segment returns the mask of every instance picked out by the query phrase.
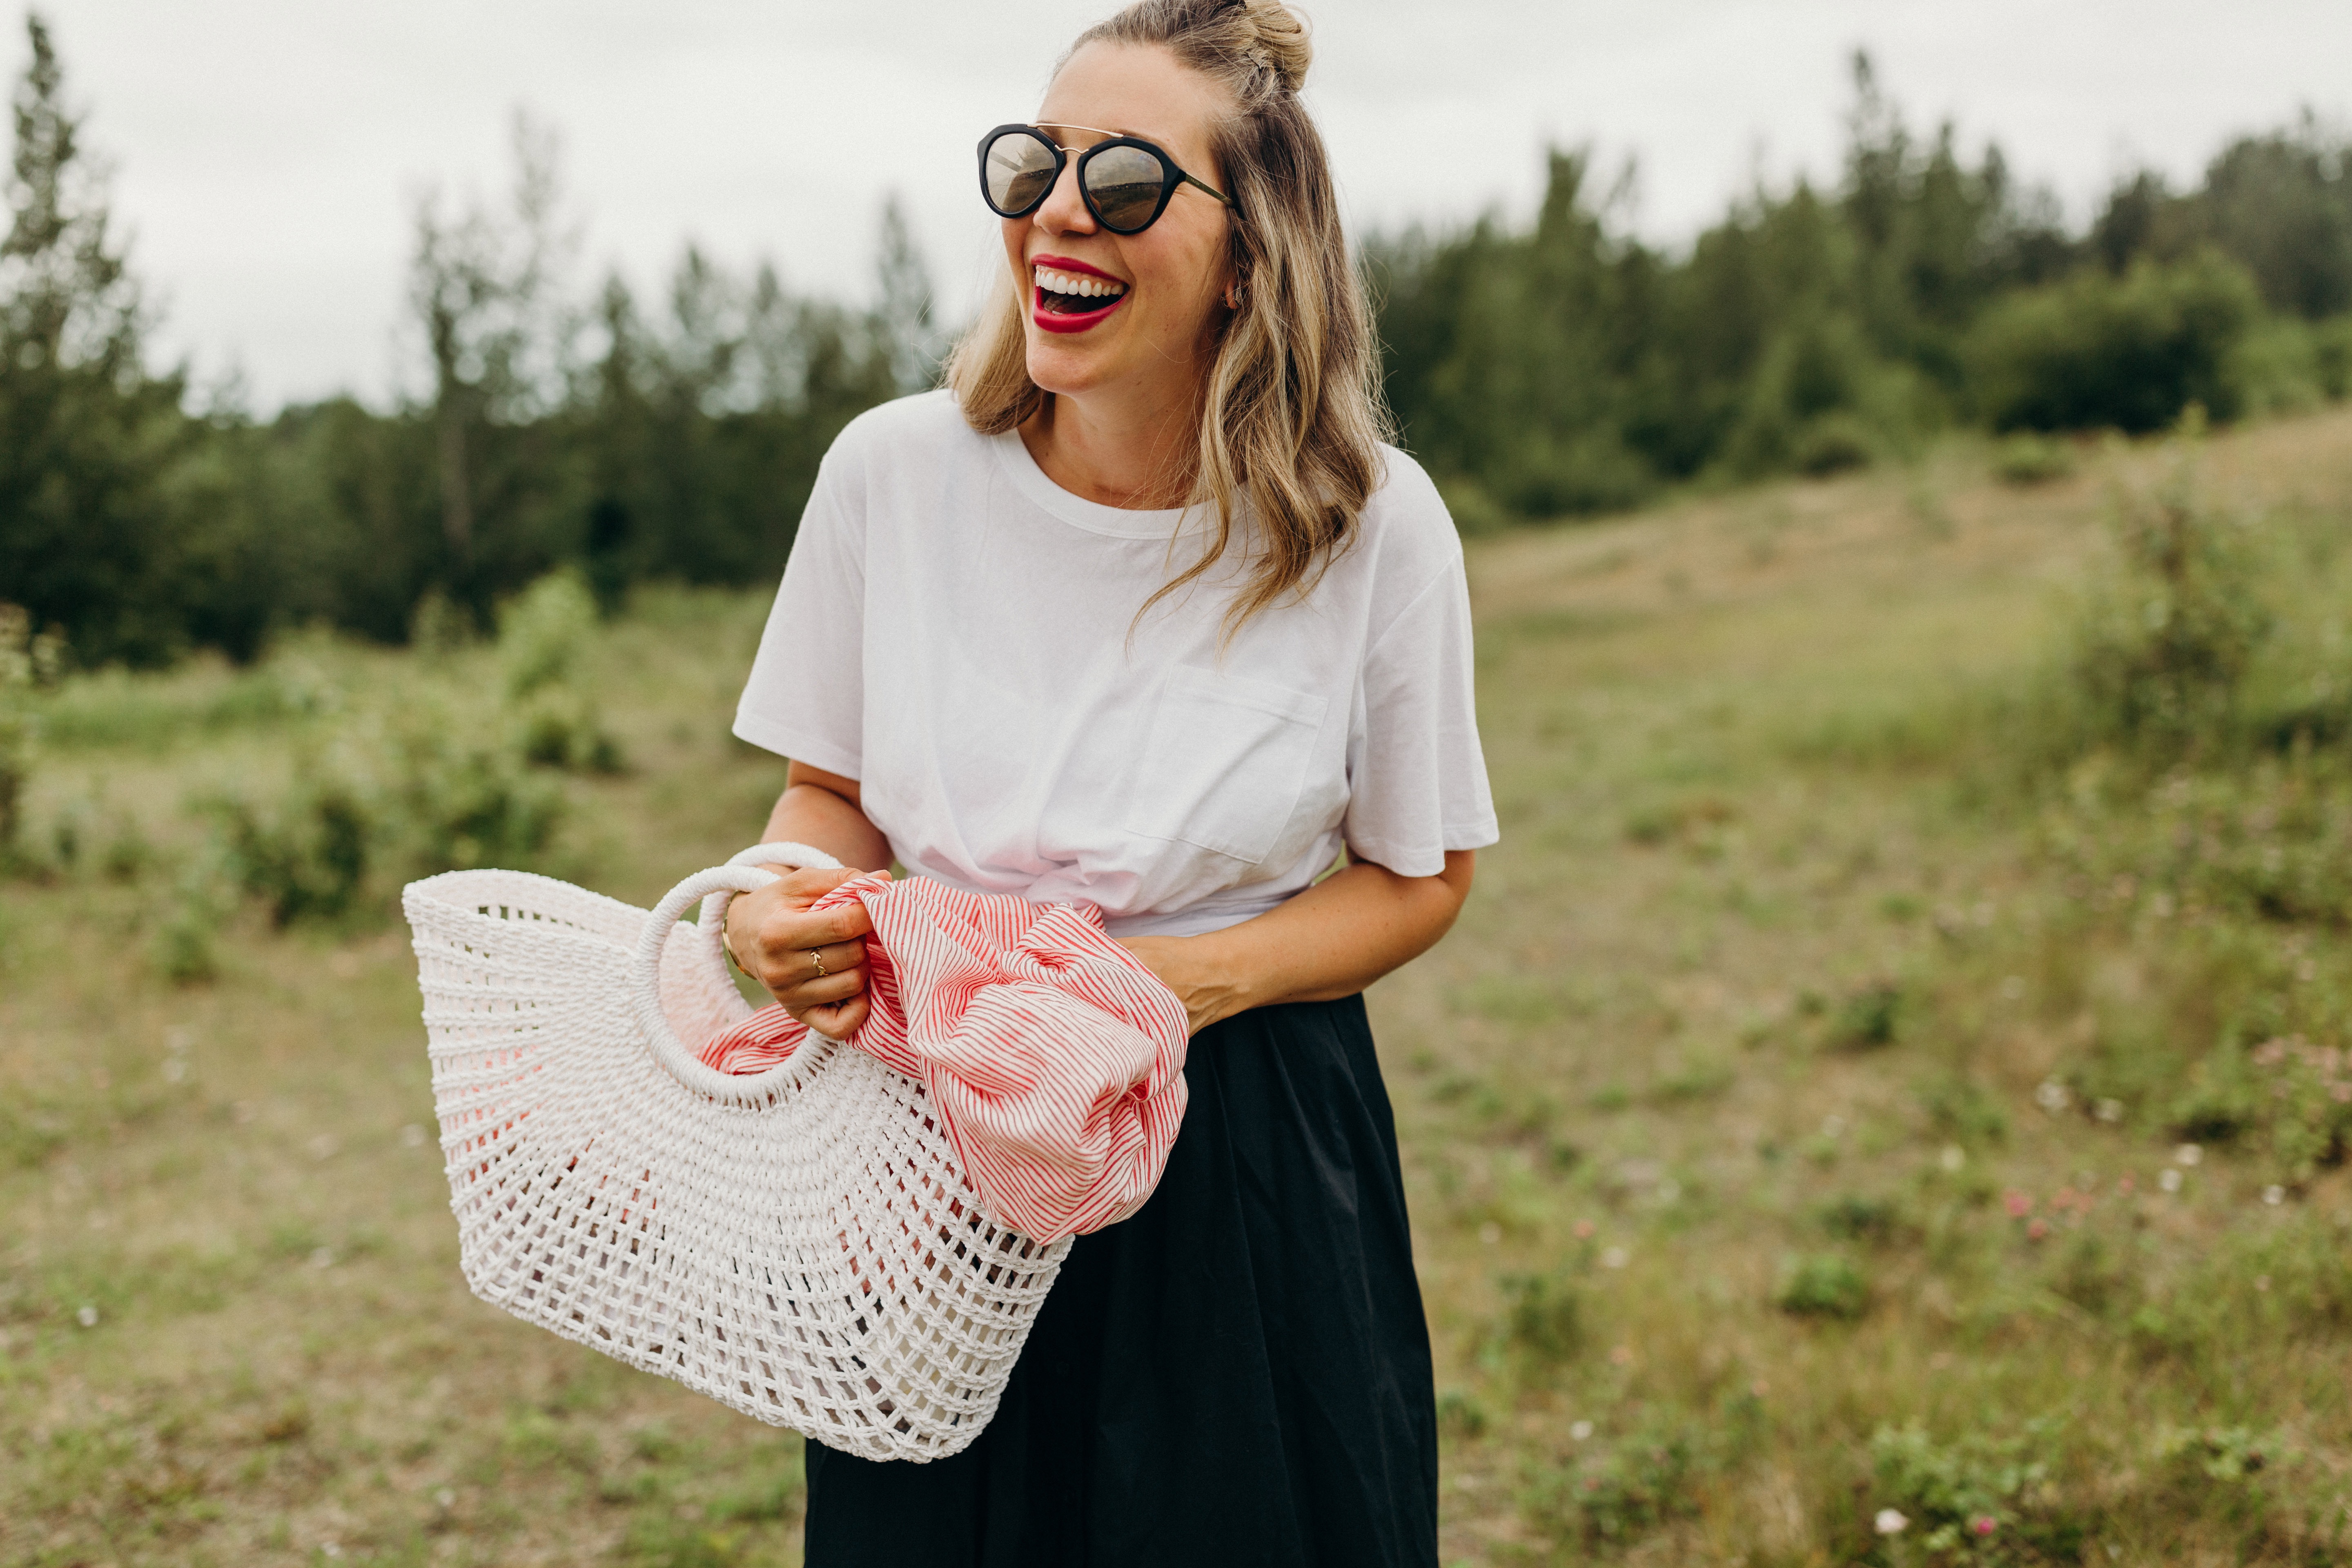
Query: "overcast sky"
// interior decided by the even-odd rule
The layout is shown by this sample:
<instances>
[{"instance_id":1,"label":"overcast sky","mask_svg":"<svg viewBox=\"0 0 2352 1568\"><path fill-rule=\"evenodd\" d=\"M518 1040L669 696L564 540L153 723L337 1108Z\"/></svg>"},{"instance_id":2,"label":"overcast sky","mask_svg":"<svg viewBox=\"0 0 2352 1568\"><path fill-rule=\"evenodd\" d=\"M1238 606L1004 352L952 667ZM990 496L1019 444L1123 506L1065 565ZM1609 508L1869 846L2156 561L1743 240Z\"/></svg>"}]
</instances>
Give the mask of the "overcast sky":
<instances>
[{"instance_id":1,"label":"overcast sky","mask_svg":"<svg viewBox=\"0 0 2352 1568\"><path fill-rule=\"evenodd\" d=\"M397 329L410 210L422 189L497 190L508 175L508 124L520 105L562 132L567 184L588 234L586 265L656 281L689 236L733 264L772 255L796 289L866 295L884 192L903 195L951 317L963 314L994 243L971 167L979 132L1033 111L1052 58L1109 0L904 0L879 5L789 0L437 0L324 5L310 0L44 0L93 145L116 163L116 205L136 234L135 262L167 309L160 342L209 379L239 367L257 406L344 389L386 396L412 357ZM2053 185L2079 222L2120 168L2147 163L2189 183L2228 133L2278 125L2306 102L2339 122L2352 118L2352 3L2339 0L1316 0L1318 60L1309 86L1356 227L1532 210L1547 141L1592 143L1607 162L1639 157L1638 228L1663 241L1686 237L1756 177L1834 172L1850 51L1865 46L1916 123L1952 118L1971 152L1997 138L2021 176ZM12 27L0 63L21 71L24 38Z\"/></svg>"}]
</instances>

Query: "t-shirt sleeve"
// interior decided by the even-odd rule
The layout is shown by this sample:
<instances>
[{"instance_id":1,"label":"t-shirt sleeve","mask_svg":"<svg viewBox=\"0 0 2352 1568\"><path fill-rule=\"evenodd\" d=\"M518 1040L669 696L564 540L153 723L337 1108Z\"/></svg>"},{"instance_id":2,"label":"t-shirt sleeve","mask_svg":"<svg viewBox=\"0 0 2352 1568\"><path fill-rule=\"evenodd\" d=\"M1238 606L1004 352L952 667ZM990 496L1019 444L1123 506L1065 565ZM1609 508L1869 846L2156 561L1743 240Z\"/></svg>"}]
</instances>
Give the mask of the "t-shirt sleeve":
<instances>
[{"instance_id":1,"label":"t-shirt sleeve","mask_svg":"<svg viewBox=\"0 0 2352 1568\"><path fill-rule=\"evenodd\" d=\"M1499 837L1475 718L1474 655L1466 576L1458 554L1378 635L1365 658L1360 708L1349 742L1349 802L1342 830L1351 854L1403 876L1433 876L1443 870L1445 851L1482 848Z\"/></svg>"},{"instance_id":2,"label":"t-shirt sleeve","mask_svg":"<svg viewBox=\"0 0 2352 1568\"><path fill-rule=\"evenodd\" d=\"M736 715L732 732L751 744L851 779L862 778L865 566L863 529L854 525L830 462L822 468L799 528Z\"/></svg>"}]
</instances>

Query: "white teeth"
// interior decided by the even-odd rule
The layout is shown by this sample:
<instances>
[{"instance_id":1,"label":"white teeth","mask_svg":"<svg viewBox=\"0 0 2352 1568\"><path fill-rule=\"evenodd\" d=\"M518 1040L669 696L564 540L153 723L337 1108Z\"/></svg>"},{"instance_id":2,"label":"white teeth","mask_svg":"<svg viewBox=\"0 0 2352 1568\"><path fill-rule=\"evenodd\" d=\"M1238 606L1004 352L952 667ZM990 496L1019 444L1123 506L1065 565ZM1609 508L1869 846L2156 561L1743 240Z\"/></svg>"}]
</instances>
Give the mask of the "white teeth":
<instances>
[{"instance_id":1,"label":"white teeth","mask_svg":"<svg viewBox=\"0 0 2352 1568\"><path fill-rule=\"evenodd\" d=\"M1125 293L1126 285L1109 279L1064 272L1049 268L1034 268L1034 279L1038 287L1049 292L1087 297L1113 297Z\"/></svg>"}]
</instances>

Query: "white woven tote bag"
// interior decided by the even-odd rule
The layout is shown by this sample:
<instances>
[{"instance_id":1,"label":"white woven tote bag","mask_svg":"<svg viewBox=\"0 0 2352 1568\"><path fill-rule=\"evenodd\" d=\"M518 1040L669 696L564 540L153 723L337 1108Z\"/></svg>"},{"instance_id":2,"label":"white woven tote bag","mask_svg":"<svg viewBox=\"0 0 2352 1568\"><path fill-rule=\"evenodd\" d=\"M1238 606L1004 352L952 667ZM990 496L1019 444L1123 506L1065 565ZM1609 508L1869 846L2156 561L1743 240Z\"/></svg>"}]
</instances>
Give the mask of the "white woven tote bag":
<instances>
[{"instance_id":1,"label":"white woven tote bag","mask_svg":"<svg viewBox=\"0 0 2352 1568\"><path fill-rule=\"evenodd\" d=\"M417 953L436 1100L465 1277L477 1295L515 1315L835 1448L873 1458L926 1461L961 1451L988 1422L1070 1242L1039 1245L982 1214L922 1084L814 1032L791 1059L757 1076L730 1077L704 1065L678 1037L703 1042L750 1016L718 942L725 900L772 879L758 864L836 865L818 850L766 845L679 883L651 913L543 876L500 870L453 871L408 885L403 896ZM678 919L696 899L707 900L699 926Z\"/></svg>"}]
</instances>

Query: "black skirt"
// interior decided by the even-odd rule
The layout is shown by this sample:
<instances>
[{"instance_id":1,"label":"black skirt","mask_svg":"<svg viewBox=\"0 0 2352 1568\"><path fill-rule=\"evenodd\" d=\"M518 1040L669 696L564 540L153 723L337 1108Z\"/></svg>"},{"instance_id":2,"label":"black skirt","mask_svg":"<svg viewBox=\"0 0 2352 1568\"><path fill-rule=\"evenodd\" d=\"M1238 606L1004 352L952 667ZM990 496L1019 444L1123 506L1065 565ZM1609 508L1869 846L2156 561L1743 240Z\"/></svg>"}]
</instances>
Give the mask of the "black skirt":
<instances>
[{"instance_id":1,"label":"black skirt","mask_svg":"<svg viewBox=\"0 0 2352 1568\"><path fill-rule=\"evenodd\" d=\"M807 1568L1125 1568L1321 1564L1356 1568L1435 1568L1437 1463L1431 1352L1412 1262L1393 1121L1360 998L1255 1009L1202 1031L1188 1050L1189 1110L1159 1188L1136 1216L1075 1242L988 1429L962 1454L932 1463L877 1462L808 1446Z\"/></svg>"}]
</instances>

